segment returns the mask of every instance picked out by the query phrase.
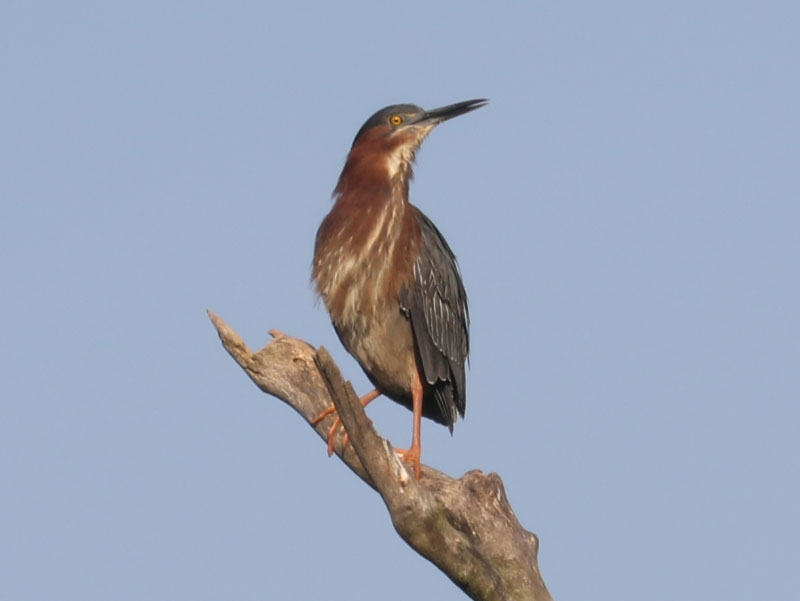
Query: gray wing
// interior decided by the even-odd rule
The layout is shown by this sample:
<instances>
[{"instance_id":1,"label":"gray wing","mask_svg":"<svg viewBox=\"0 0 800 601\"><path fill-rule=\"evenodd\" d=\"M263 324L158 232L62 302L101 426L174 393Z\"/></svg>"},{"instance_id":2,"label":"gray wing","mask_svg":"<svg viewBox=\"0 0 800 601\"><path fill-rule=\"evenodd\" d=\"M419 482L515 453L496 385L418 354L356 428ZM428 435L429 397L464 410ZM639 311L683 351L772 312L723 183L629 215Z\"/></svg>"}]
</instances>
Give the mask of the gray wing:
<instances>
[{"instance_id":1,"label":"gray wing","mask_svg":"<svg viewBox=\"0 0 800 601\"><path fill-rule=\"evenodd\" d=\"M464 415L466 403L465 378L465 365L469 352L469 314L467 298L455 256L442 235L431 221L417 207L412 207L421 231L420 255L414 265L414 282L411 290L404 290L401 294L401 306L411 321L426 381L432 390L444 422L451 429L459 414Z\"/></svg>"}]
</instances>

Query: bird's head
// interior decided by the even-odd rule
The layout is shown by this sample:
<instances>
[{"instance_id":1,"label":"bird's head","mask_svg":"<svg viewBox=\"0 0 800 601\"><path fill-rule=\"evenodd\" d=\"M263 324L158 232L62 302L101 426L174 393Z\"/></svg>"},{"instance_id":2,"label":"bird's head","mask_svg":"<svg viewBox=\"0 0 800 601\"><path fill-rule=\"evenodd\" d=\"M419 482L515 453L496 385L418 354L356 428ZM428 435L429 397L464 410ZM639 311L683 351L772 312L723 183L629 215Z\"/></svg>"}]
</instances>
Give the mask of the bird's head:
<instances>
[{"instance_id":1,"label":"bird's head","mask_svg":"<svg viewBox=\"0 0 800 601\"><path fill-rule=\"evenodd\" d=\"M485 99L474 99L453 104L430 110L426 110L413 104L401 104L388 106L378 111L367 120L357 133L350 151L351 156L362 155L371 159L383 159L391 176L407 171L416 151L430 131L440 123L484 106L489 102Z\"/></svg>"}]
</instances>

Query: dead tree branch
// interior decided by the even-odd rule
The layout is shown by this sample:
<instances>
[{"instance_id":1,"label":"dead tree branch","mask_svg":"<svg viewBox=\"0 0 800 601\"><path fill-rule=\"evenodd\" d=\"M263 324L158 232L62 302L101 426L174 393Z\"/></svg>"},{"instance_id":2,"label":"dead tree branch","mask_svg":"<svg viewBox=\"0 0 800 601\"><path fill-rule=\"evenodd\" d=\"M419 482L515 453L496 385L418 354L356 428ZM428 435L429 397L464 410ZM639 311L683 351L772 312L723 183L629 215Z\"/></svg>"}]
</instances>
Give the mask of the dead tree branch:
<instances>
[{"instance_id":1,"label":"dead tree branch","mask_svg":"<svg viewBox=\"0 0 800 601\"><path fill-rule=\"evenodd\" d=\"M286 402L309 422L333 402L351 442L344 450L338 445L336 453L354 472L381 495L397 532L413 549L432 562L472 599L485 601L514 600L546 601L551 599L540 574L537 561L538 539L520 525L509 505L500 476L473 470L456 480L427 466L422 466L421 480L417 481L398 458L388 441L378 435L360 404L349 382L345 382L328 352L273 330L273 340L255 354L224 321L209 311L209 315L226 350L261 390ZM325 440L333 418L328 417L315 427L316 432Z\"/></svg>"}]
</instances>

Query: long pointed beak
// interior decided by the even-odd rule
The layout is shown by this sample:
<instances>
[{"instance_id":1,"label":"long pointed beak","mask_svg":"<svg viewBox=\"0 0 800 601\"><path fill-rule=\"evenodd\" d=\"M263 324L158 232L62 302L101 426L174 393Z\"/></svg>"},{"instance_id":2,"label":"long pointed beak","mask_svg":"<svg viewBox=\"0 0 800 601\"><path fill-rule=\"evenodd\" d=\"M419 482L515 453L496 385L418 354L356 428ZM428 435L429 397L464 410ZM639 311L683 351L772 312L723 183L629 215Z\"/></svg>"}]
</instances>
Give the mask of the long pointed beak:
<instances>
[{"instance_id":1,"label":"long pointed beak","mask_svg":"<svg viewBox=\"0 0 800 601\"><path fill-rule=\"evenodd\" d=\"M488 99L475 99L457 103L426 111L412 124L428 124L435 125L452 118L472 111L482 107L488 103Z\"/></svg>"}]
</instances>

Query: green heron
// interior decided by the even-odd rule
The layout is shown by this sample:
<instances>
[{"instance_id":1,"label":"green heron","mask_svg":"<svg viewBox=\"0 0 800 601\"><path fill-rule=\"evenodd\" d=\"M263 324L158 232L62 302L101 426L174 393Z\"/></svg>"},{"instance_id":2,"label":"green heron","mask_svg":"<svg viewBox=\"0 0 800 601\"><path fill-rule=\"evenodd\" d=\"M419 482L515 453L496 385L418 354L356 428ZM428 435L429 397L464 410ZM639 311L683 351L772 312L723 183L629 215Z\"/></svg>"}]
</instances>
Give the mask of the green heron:
<instances>
[{"instance_id":1,"label":"green heron","mask_svg":"<svg viewBox=\"0 0 800 601\"><path fill-rule=\"evenodd\" d=\"M343 345L356 359L376 389L361 398L363 406L382 394L413 411L413 431L411 448L399 452L404 460L412 464L417 480L420 474L420 433L422 416L452 428L459 414L463 417L466 403L465 366L469 350L469 316L466 295L455 256L439 230L419 209L409 203L408 195L415 152L432 129L441 122L484 106L489 101L478 98L427 111L413 104L391 105L376 112L358 131L333 194L334 205L317 232L312 277ZM332 454L334 435L341 422L337 418L328 435L328 452ZM314 425L335 411L331 407L314 420Z\"/></svg>"}]
</instances>

